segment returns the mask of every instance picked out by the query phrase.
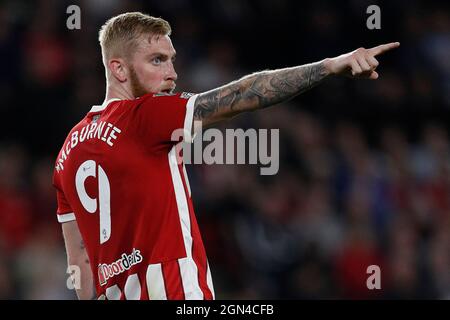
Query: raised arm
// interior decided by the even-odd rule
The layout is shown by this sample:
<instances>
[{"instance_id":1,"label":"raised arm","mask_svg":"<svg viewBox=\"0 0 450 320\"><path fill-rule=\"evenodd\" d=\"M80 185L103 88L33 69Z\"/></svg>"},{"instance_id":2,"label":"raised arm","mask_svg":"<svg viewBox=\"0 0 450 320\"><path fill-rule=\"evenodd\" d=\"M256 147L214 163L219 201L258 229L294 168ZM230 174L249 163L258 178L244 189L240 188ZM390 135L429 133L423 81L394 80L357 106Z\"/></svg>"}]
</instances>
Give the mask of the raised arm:
<instances>
[{"instance_id":1,"label":"raised arm","mask_svg":"<svg viewBox=\"0 0 450 320\"><path fill-rule=\"evenodd\" d=\"M378 74L375 70L379 63L374 57L399 46L398 41L368 49L361 48L346 54L333 58L328 58L318 62L300 66L270 71L263 71L246 76L239 80L213 90L200 94L196 100L194 108L194 120L203 121L203 126L207 126L219 121L229 118L246 111L252 111L270 106L290 99L304 92L318 84L330 75L344 75L356 78L378 79Z\"/></svg>"}]
</instances>

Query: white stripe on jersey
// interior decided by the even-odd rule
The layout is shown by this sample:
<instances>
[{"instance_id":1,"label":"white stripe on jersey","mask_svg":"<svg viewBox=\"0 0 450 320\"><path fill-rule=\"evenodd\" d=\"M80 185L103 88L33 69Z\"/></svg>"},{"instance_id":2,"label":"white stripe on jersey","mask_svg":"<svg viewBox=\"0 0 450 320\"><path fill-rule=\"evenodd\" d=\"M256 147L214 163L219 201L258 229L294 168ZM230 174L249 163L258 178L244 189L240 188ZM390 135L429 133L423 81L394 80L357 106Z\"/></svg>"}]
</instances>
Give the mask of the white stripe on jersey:
<instances>
[{"instance_id":1,"label":"white stripe on jersey","mask_svg":"<svg viewBox=\"0 0 450 320\"><path fill-rule=\"evenodd\" d=\"M147 269L146 276L147 288L150 301L151 300L167 300L167 296L164 283L164 279L162 271L161 264L159 263L157 264L150 264Z\"/></svg>"},{"instance_id":2,"label":"white stripe on jersey","mask_svg":"<svg viewBox=\"0 0 450 320\"><path fill-rule=\"evenodd\" d=\"M108 300L120 300L121 294L121 292L117 284L106 289L106 296Z\"/></svg>"},{"instance_id":3,"label":"white stripe on jersey","mask_svg":"<svg viewBox=\"0 0 450 320\"><path fill-rule=\"evenodd\" d=\"M113 99L108 100L102 103L102 105L95 105L91 108L90 112L97 112L102 111L112 102L116 101L120 101L122 99L117 98L113 98Z\"/></svg>"},{"instance_id":4,"label":"white stripe on jersey","mask_svg":"<svg viewBox=\"0 0 450 320\"><path fill-rule=\"evenodd\" d=\"M193 136L192 133L193 122L194 106L195 100L197 99L198 95L192 95L187 102L186 107L186 113L184 123L183 134L184 132L184 141L189 142L187 143L192 143L195 137L195 133Z\"/></svg>"},{"instance_id":5,"label":"white stripe on jersey","mask_svg":"<svg viewBox=\"0 0 450 320\"><path fill-rule=\"evenodd\" d=\"M213 283L210 269L209 264L209 262L207 262L207 283L208 287L210 290L212 294L213 298L213 300L215 300L215 296Z\"/></svg>"},{"instance_id":6,"label":"white stripe on jersey","mask_svg":"<svg viewBox=\"0 0 450 320\"><path fill-rule=\"evenodd\" d=\"M185 300L203 300L203 293L199 287L198 276L198 270L196 265L194 261L190 255L187 256L189 257L178 259L178 263L180 267L180 273L182 281L185 296Z\"/></svg>"},{"instance_id":7,"label":"white stripe on jersey","mask_svg":"<svg viewBox=\"0 0 450 320\"><path fill-rule=\"evenodd\" d=\"M179 215L186 253L187 257L178 260L179 262L181 277L186 300L203 299L203 293L199 285L198 274L198 269L192 257L192 243L193 241L191 233L191 229L189 211L187 199L180 173L178 167L176 156L176 146L174 146L168 154L169 163L175 194Z\"/></svg>"},{"instance_id":8,"label":"white stripe on jersey","mask_svg":"<svg viewBox=\"0 0 450 320\"><path fill-rule=\"evenodd\" d=\"M184 162L183 164L183 173L187 188L188 189L189 197L191 197L191 192L190 185L186 169Z\"/></svg>"},{"instance_id":9,"label":"white stripe on jersey","mask_svg":"<svg viewBox=\"0 0 450 320\"><path fill-rule=\"evenodd\" d=\"M141 287L138 276L137 274L133 274L128 276L124 289L125 297L128 300L140 300L141 296Z\"/></svg>"}]
</instances>

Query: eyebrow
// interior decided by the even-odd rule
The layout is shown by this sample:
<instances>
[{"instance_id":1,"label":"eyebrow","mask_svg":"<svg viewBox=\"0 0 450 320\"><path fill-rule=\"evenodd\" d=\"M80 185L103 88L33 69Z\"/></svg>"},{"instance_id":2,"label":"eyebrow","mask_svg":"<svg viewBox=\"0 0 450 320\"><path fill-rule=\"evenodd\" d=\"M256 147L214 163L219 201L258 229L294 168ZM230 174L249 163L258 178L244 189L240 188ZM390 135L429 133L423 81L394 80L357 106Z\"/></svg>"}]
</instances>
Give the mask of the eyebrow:
<instances>
[{"instance_id":1,"label":"eyebrow","mask_svg":"<svg viewBox=\"0 0 450 320\"><path fill-rule=\"evenodd\" d=\"M159 52L156 52L149 55L150 58L158 56L164 57L162 58L167 59L169 58L169 55ZM176 53L174 53L172 57L172 60L175 60L176 56Z\"/></svg>"}]
</instances>

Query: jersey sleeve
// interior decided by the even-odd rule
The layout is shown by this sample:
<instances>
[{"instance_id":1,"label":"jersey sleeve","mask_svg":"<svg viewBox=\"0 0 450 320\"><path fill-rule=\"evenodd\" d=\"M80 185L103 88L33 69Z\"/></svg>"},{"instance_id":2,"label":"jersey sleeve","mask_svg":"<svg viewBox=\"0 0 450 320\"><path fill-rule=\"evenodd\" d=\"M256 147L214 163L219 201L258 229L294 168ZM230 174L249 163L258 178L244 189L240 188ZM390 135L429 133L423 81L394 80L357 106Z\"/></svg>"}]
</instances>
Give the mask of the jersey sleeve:
<instances>
[{"instance_id":1,"label":"jersey sleeve","mask_svg":"<svg viewBox=\"0 0 450 320\"><path fill-rule=\"evenodd\" d=\"M75 215L61 188L59 180L59 175L56 171L56 168L53 177L53 184L56 189L57 207L57 218L60 223L68 222L71 221L76 220Z\"/></svg>"},{"instance_id":2,"label":"jersey sleeve","mask_svg":"<svg viewBox=\"0 0 450 320\"><path fill-rule=\"evenodd\" d=\"M185 93L179 93L172 95L149 95L145 97L143 101L138 107L138 130L144 137L145 143L158 146L161 145L171 146L183 140L191 143L193 139L192 134L194 106L197 95Z\"/></svg>"}]
</instances>

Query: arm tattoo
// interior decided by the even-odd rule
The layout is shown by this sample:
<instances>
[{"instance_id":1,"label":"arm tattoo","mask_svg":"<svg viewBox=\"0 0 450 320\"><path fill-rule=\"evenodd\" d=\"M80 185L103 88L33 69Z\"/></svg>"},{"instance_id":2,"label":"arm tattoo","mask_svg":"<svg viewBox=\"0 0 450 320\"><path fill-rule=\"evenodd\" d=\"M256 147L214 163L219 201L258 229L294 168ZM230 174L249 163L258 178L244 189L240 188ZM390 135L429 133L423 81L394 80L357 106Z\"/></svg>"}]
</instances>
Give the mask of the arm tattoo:
<instances>
[{"instance_id":1,"label":"arm tattoo","mask_svg":"<svg viewBox=\"0 0 450 320\"><path fill-rule=\"evenodd\" d=\"M195 102L194 115L194 120L209 120L213 122L231 117L241 112L254 110L267 107L278 103L286 101L315 86L328 76L328 72L324 66L323 62L319 62L301 66L270 71L266 71L255 73L221 87L199 95Z\"/></svg>"}]
</instances>

